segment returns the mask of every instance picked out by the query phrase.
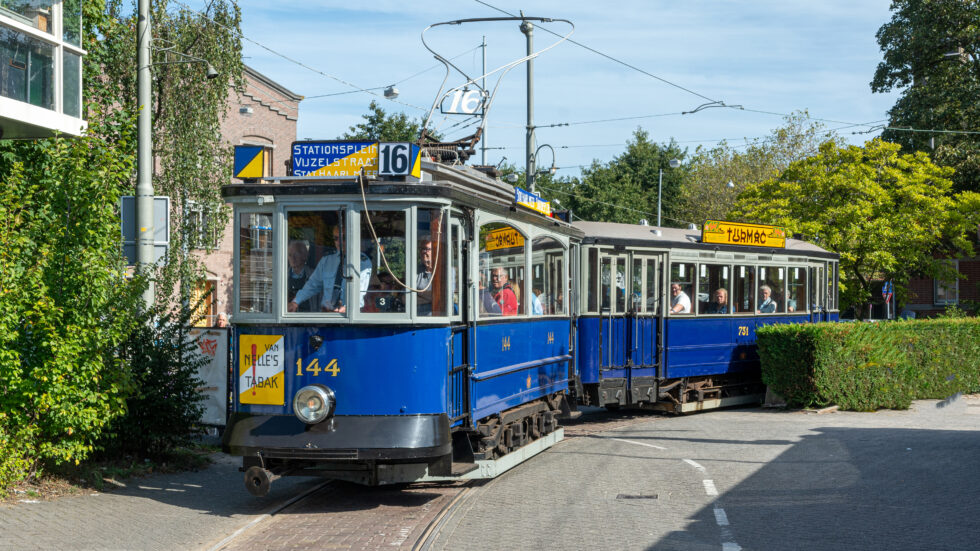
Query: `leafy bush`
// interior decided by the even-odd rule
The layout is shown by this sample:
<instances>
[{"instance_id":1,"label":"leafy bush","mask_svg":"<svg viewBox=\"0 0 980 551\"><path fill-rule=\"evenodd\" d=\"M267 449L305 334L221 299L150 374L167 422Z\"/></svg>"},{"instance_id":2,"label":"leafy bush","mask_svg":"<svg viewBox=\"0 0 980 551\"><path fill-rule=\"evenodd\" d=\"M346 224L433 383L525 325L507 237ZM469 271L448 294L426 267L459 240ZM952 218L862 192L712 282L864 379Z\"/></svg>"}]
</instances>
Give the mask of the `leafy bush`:
<instances>
[{"instance_id":1,"label":"leafy bush","mask_svg":"<svg viewBox=\"0 0 980 551\"><path fill-rule=\"evenodd\" d=\"M125 401L125 415L115 419L99 445L105 455L134 455L140 457L160 457L177 447L189 444L197 433L199 420L203 410L204 395L197 390L203 384L197 374L208 360L202 356L192 354L197 343L188 337L190 309L184 308L175 313L167 313L159 316L156 323L142 323L121 346L120 356L124 359L135 390Z\"/></svg>"},{"instance_id":2,"label":"leafy bush","mask_svg":"<svg viewBox=\"0 0 980 551\"><path fill-rule=\"evenodd\" d=\"M31 466L31 461L24 451L30 447L25 445L25 439L23 435L13 434L4 426L5 416L0 413L0 498L7 496L6 488L15 483L26 478Z\"/></svg>"},{"instance_id":3,"label":"leafy bush","mask_svg":"<svg viewBox=\"0 0 980 551\"><path fill-rule=\"evenodd\" d=\"M935 320L916 320L879 323L839 323L766 326L757 332L764 381L791 403L808 407L835 404L844 409L867 411L883 408L905 409L916 399L942 399L959 392L973 392L980 389L980 321L972 317Z\"/></svg>"}]
</instances>

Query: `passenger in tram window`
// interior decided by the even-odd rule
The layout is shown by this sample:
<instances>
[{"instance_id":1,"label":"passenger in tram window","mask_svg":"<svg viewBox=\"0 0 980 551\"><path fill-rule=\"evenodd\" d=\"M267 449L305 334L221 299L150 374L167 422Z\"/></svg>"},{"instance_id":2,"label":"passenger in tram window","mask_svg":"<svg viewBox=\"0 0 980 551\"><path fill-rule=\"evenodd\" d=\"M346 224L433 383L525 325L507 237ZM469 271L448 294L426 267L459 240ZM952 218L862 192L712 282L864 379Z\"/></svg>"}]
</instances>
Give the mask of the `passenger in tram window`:
<instances>
[{"instance_id":1,"label":"passenger in tram window","mask_svg":"<svg viewBox=\"0 0 980 551\"><path fill-rule=\"evenodd\" d=\"M513 288L510 284L506 270L500 266L492 270L491 277L491 290L494 300L499 305L502 316L512 316L518 314L518 300Z\"/></svg>"},{"instance_id":2,"label":"passenger in tram window","mask_svg":"<svg viewBox=\"0 0 980 551\"><path fill-rule=\"evenodd\" d=\"M371 285L371 289L368 293L369 297L364 306L363 311L371 313L391 313L404 312L404 303L401 295L398 291L399 287L390 273L385 272L377 276L376 282Z\"/></svg>"},{"instance_id":3,"label":"passenger in tram window","mask_svg":"<svg viewBox=\"0 0 980 551\"><path fill-rule=\"evenodd\" d=\"M537 316L544 315L544 309L541 301L538 295L541 291L537 289L533 289L530 295L530 299L531 315Z\"/></svg>"},{"instance_id":4,"label":"passenger in tram window","mask_svg":"<svg viewBox=\"0 0 980 551\"><path fill-rule=\"evenodd\" d=\"M296 294L293 300L288 303L287 308L288 312L298 312L300 304L322 293L320 303L320 310L326 312L346 313L346 306L344 302L346 295L346 285L347 281L343 273L343 244L338 226L334 226L332 229L333 241L338 247L322 257L306 283ZM369 257L362 253L360 257L359 273L360 277L360 306L364 307L364 298L370 283L372 268L372 263Z\"/></svg>"},{"instance_id":5,"label":"passenger in tram window","mask_svg":"<svg viewBox=\"0 0 980 551\"><path fill-rule=\"evenodd\" d=\"M713 295L714 301L709 304L706 310L706 314L725 314L729 313L728 292L725 288L718 288Z\"/></svg>"},{"instance_id":6,"label":"passenger in tram window","mask_svg":"<svg viewBox=\"0 0 980 551\"><path fill-rule=\"evenodd\" d=\"M429 240L424 240L419 243L418 272L415 288L419 290L417 294L418 310L419 315L427 316L432 315L432 292L431 285L433 265L433 243Z\"/></svg>"},{"instance_id":7,"label":"passenger in tram window","mask_svg":"<svg viewBox=\"0 0 980 551\"><path fill-rule=\"evenodd\" d=\"M288 266L287 289L287 300L292 302L297 292L306 284L306 282L313 273L313 269L308 265L309 253L309 248L305 240L294 240L289 243L287 251ZM300 303L297 311L308 312L315 310L315 296Z\"/></svg>"},{"instance_id":8,"label":"passenger in tram window","mask_svg":"<svg viewBox=\"0 0 980 551\"><path fill-rule=\"evenodd\" d=\"M500 305L496 302L493 296L486 287L486 275L485 272L481 274L479 286L480 304L480 313L486 315L497 316L501 315Z\"/></svg>"},{"instance_id":9,"label":"passenger in tram window","mask_svg":"<svg viewBox=\"0 0 980 551\"><path fill-rule=\"evenodd\" d=\"M776 302L771 298L772 290L768 285L762 285L759 290L760 294L760 304L757 313L776 313Z\"/></svg>"},{"instance_id":10,"label":"passenger in tram window","mask_svg":"<svg viewBox=\"0 0 980 551\"><path fill-rule=\"evenodd\" d=\"M691 313L692 304L690 298L681 288L680 284L676 283L671 283L671 292L672 296L670 313L686 314Z\"/></svg>"}]
</instances>

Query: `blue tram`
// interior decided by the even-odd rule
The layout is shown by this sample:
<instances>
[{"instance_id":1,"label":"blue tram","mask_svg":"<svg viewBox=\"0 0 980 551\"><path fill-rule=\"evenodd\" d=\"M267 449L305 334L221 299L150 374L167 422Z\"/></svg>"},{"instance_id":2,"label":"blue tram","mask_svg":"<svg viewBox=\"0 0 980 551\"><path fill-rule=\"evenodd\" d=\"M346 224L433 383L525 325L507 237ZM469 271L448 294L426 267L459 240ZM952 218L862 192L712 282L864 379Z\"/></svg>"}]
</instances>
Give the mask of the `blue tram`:
<instances>
[{"instance_id":1,"label":"blue tram","mask_svg":"<svg viewBox=\"0 0 980 551\"><path fill-rule=\"evenodd\" d=\"M782 236L764 243L728 242L710 242L728 226L740 231L741 224L708 221L703 231L609 223L575 222L575 226L584 232L578 276L576 379L574 387L580 403L615 408L626 406L664 410L678 413L760 401L765 389L761 382L759 360L755 344L755 329L760 326L776 323L798 323L837 320L838 255L802 241L787 238L780 228L757 226L755 235L774 231Z\"/></svg>"},{"instance_id":2,"label":"blue tram","mask_svg":"<svg viewBox=\"0 0 980 551\"><path fill-rule=\"evenodd\" d=\"M420 161L416 155L414 174L390 176L368 175L298 176L225 186L223 196L234 208L234 311L231 347L233 388L232 410L223 439L224 451L242 457L246 486L254 495L265 495L276 476L319 475L373 485L418 481L492 477L562 438L557 418L571 413L567 391L573 378L571 302L568 286L572 255L583 235L580 229L515 204L514 188L473 168Z\"/></svg>"}]
</instances>

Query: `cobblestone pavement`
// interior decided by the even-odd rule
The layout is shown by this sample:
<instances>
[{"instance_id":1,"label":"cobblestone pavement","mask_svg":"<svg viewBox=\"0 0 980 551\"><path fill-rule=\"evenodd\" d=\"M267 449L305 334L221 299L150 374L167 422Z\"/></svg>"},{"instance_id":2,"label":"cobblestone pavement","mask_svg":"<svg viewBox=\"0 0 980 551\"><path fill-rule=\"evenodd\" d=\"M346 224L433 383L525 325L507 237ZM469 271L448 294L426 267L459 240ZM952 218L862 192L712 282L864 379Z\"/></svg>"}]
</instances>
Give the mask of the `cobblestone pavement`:
<instances>
[{"instance_id":1,"label":"cobblestone pavement","mask_svg":"<svg viewBox=\"0 0 980 551\"><path fill-rule=\"evenodd\" d=\"M980 524L976 514L980 488L980 399L972 398L951 402L917 401L911 411L812 414L758 409L715 411L675 418L661 417L572 438L467 495L441 522L441 529L426 541L427 549L562 549L733 550L746 549L864 550L977 549Z\"/></svg>"},{"instance_id":2,"label":"cobblestone pavement","mask_svg":"<svg viewBox=\"0 0 980 551\"><path fill-rule=\"evenodd\" d=\"M466 484L436 485L415 485L407 487L386 487L370 488L342 482L332 482L326 486L267 520L252 527L222 549L230 551L299 550L346 550L410 548L420 539L428 526L452 500L466 488Z\"/></svg>"},{"instance_id":3,"label":"cobblestone pavement","mask_svg":"<svg viewBox=\"0 0 980 551\"><path fill-rule=\"evenodd\" d=\"M201 471L152 476L131 481L125 487L108 492L41 502L0 505L0 550L62 549L67 550L163 550L207 548L256 518L322 481L308 478L286 478L278 480L269 495L261 499L251 496L245 489L242 474L237 471L241 459L215 454L216 463Z\"/></svg>"}]
</instances>

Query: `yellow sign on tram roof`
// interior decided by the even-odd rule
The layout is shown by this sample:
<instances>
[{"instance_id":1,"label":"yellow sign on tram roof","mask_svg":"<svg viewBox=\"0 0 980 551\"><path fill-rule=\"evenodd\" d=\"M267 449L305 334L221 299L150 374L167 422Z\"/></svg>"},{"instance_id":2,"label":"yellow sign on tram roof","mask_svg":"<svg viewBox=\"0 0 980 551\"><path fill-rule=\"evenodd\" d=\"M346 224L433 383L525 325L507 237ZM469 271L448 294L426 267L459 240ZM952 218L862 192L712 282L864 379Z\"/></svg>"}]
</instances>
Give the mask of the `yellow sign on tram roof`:
<instances>
[{"instance_id":1,"label":"yellow sign on tram roof","mask_svg":"<svg viewBox=\"0 0 980 551\"><path fill-rule=\"evenodd\" d=\"M489 232L486 236L486 251L490 251L515 247L519 247L524 245L524 237L518 232L511 228L503 228Z\"/></svg>"},{"instance_id":2,"label":"yellow sign on tram roof","mask_svg":"<svg viewBox=\"0 0 980 551\"><path fill-rule=\"evenodd\" d=\"M702 242L724 244L741 245L776 248L785 248L786 236L786 229L781 227L739 223L734 222L707 220L703 227L702 234Z\"/></svg>"}]
</instances>

